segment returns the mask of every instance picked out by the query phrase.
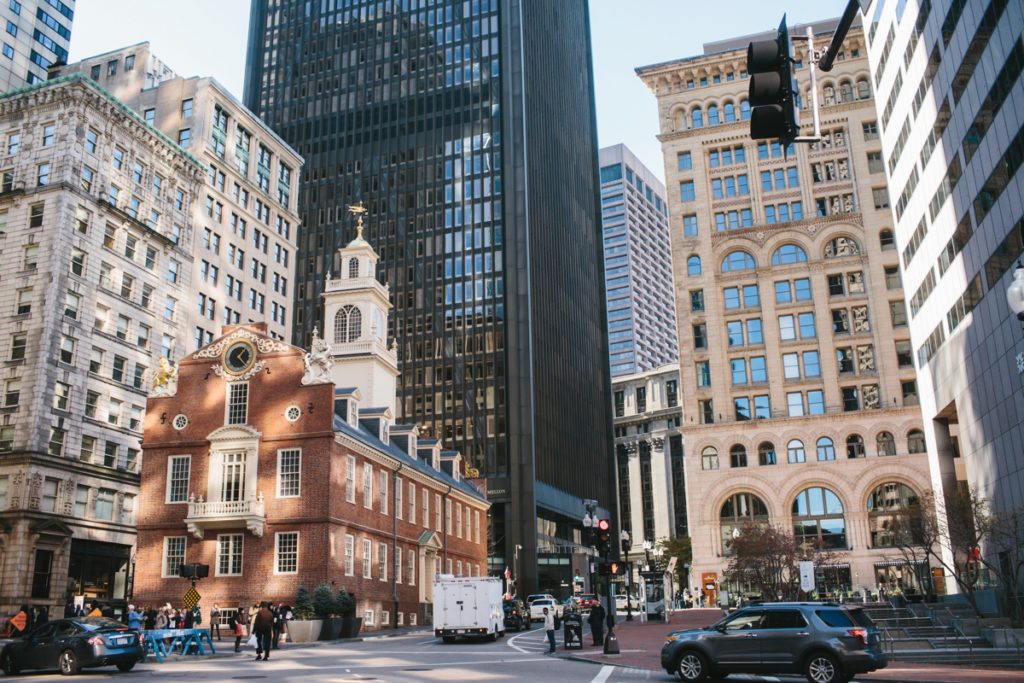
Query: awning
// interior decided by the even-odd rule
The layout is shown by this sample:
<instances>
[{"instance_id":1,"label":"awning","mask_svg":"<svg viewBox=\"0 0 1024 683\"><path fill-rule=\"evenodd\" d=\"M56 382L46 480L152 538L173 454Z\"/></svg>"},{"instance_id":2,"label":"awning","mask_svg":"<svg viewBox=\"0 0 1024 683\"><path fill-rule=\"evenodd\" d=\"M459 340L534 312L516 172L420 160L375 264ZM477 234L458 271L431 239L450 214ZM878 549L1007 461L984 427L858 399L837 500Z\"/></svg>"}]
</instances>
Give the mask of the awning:
<instances>
[{"instance_id":1,"label":"awning","mask_svg":"<svg viewBox=\"0 0 1024 683\"><path fill-rule=\"evenodd\" d=\"M874 562L874 567L910 566L913 565L927 565L927 560L921 560L913 561L905 558L903 559L883 560Z\"/></svg>"}]
</instances>

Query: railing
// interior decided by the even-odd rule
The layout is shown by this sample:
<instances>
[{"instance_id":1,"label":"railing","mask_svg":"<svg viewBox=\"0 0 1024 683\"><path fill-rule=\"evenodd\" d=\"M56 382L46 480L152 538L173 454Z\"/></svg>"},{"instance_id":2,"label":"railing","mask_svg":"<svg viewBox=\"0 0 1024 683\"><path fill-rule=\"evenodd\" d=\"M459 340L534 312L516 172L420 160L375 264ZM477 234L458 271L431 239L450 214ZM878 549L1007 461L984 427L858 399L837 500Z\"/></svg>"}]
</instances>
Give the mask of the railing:
<instances>
[{"instance_id":1,"label":"railing","mask_svg":"<svg viewBox=\"0 0 1024 683\"><path fill-rule=\"evenodd\" d=\"M188 513L188 518L230 517L255 515L260 516L265 516L265 505L262 498L239 501L207 501L189 502Z\"/></svg>"}]
</instances>

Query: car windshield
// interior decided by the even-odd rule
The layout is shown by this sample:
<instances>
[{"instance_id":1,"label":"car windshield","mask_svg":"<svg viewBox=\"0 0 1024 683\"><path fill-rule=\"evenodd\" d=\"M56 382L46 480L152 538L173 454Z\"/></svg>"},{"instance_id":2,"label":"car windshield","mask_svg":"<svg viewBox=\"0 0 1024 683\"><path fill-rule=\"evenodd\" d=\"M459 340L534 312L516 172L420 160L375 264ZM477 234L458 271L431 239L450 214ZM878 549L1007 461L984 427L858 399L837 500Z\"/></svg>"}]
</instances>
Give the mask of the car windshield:
<instances>
[{"instance_id":1,"label":"car windshield","mask_svg":"<svg viewBox=\"0 0 1024 683\"><path fill-rule=\"evenodd\" d=\"M103 617L88 617L75 621L79 626L88 631L94 631L104 629L116 629L129 630L126 625L118 621Z\"/></svg>"}]
</instances>

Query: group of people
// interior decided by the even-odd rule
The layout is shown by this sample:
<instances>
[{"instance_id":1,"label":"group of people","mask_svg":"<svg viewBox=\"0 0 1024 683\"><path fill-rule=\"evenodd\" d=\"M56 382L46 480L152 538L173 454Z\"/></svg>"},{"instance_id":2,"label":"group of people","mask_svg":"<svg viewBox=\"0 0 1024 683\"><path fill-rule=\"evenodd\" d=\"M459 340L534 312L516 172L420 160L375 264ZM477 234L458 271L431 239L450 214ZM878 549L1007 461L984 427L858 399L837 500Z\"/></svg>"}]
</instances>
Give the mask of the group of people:
<instances>
[{"instance_id":1,"label":"group of people","mask_svg":"<svg viewBox=\"0 0 1024 683\"><path fill-rule=\"evenodd\" d=\"M255 661L268 660L271 649L278 649L281 636L287 632L287 622L293 618L291 607L282 603L275 606L267 600L252 606L249 611L250 639L254 639L257 652ZM235 652L239 652L240 636L237 635L241 627L236 623L234 627L236 634Z\"/></svg>"},{"instance_id":2,"label":"group of people","mask_svg":"<svg viewBox=\"0 0 1024 683\"><path fill-rule=\"evenodd\" d=\"M600 602L591 608L587 620L591 628L594 646L600 647L604 645L604 630L606 622L610 630L615 623L608 613ZM557 615L546 606L543 610L543 628L547 636L549 648L546 654L554 654L556 650L555 634L559 625Z\"/></svg>"}]
</instances>

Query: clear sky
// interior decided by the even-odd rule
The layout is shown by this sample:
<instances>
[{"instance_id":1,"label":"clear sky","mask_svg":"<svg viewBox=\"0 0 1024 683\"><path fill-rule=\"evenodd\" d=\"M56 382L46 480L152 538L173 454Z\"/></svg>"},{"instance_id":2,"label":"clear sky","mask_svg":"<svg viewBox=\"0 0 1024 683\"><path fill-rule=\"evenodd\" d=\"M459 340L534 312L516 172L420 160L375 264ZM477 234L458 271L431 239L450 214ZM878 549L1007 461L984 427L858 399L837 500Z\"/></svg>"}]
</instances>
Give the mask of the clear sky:
<instances>
[{"instance_id":1,"label":"clear sky","mask_svg":"<svg viewBox=\"0 0 1024 683\"><path fill-rule=\"evenodd\" d=\"M634 74L635 67L703 53L703 43L774 29L785 11L793 24L840 16L846 0L590 0L599 141L602 146L624 143L659 177L664 177L654 97ZM250 0L78 0L72 34L70 61L148 40L155 54L181 76L213 76L241 100Z\"/></svg>"}]
</instances>

